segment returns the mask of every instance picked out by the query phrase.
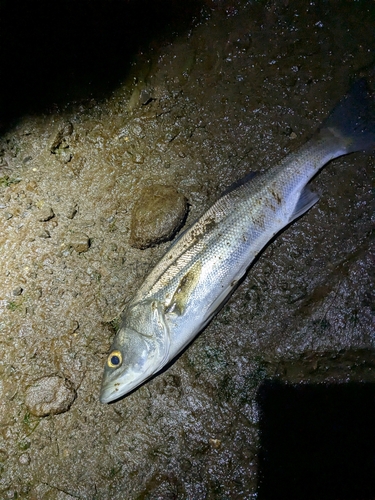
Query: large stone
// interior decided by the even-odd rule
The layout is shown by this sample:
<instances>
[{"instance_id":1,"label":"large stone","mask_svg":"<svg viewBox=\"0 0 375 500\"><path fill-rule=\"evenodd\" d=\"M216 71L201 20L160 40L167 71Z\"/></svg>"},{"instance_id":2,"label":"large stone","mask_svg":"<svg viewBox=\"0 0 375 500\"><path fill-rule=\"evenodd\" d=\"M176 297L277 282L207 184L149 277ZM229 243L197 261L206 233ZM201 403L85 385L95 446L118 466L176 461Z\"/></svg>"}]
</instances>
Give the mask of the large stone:
<instances>
[{"instance_id":1,"label":"large stone","mask_svg":"<svg viewBox=\"0 0 375 500\"><path fill-rule=\"evenodd\" d=\"M30 413L35 416L41 417L58 414L65 412L69 409L76 397L76 393L69 381L57 376L51 376L49 377L44 377L38 380L27 389L25 403Z\"/></svg>"},{"instance_id":2,"label":"large stone","mask_svg":"<svg viewBox=\"0 0 375 500\"><path fill-rule=\"evenodd\" d=\"M130 245L136 248L143 249L171 239L176 232L180 227L186 215L187 209L187 199L172 186L162 185L155 185L143 189L138 200L135 204L132 215L130 239Z\"/></svg>"}]
</instances>

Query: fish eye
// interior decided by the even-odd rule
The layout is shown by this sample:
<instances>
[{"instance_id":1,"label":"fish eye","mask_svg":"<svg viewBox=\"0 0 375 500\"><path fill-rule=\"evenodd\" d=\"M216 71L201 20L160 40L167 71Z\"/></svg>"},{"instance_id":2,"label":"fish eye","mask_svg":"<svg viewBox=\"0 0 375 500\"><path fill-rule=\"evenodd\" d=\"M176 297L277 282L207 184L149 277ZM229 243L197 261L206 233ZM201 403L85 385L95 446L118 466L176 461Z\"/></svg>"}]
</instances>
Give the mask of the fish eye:
<instances>
[{"instance_id":1,"label":"fish eye","mask_svg":"<svg viewBox=\"0 0 375 500\"><path fill-rule=\"evenodd\" d=\"M108 366L111 368L116 368L121 365L122 361L122 355L120 351L112 351L109 355L107 361Z\"/></svg>"}]
</instances>

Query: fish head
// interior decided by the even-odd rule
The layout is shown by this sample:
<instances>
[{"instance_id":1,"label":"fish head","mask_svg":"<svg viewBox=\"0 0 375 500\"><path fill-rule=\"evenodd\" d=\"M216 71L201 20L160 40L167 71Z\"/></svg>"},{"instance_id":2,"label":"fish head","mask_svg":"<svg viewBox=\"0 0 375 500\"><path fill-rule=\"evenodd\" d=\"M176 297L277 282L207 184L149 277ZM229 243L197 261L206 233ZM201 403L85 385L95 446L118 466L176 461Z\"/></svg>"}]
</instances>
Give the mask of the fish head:
<instances>
[{"instance_id":1,"label":"fish head","mask_svg":"<svg viewBox=\"0 0 375 500\"><path fill-rule=\"evenodd\" d=\"M139 304L128 310L122 325L115 338L105 364L100 396L100 402L108 403L128 393L140 385L163 367L169 359L169 349L170 345L169 332L165 319L163 306L156 301L149 301Z\"/></svg>"}]
</instances>

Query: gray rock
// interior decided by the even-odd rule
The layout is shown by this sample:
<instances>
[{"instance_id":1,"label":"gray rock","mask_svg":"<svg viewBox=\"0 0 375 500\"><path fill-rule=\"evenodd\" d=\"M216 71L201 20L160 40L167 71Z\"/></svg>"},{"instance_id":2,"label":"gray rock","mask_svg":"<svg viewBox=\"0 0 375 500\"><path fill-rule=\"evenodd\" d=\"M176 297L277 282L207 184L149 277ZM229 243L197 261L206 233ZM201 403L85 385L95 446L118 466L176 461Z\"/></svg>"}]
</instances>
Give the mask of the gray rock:
<instances>
[{"instance_id":1,"label":"gray rock","mask_svg":"<svg viewBox=\"0 0 375 500\"><path fill-rule=\"evenodd\" d=\"M130 245L136 248L144 249L170 239L180 227L187 213L187 199L182 195L172 186L159 185L144 188L141 193L139 198L134 207L132 215L130 239Z\"/></svg>"},{"instance_id":2,"label":"gray rock","mask_svg":"<svg viewBox=\"0 0 375 500\"><path fill-rule=\"evenodd\" d=\"M35 416L41 417L58 414L65 412L70 408L76 397L76 393L70 382L66 379L56 376L51 376L49 377L44 377L40 379L27 389L26 394L25 403L30 413Z\"/></svg>"},{"instance_id":3,"label":"gray rock","mask_svg":"<svg viewBox=\"0 0 375 500\"><path fill-rule=\"evenodd\" d=\"M140 95L139 100L142 105L146 105L148 104L155 99L154 94L154 89L150 88L143 88L140 93Z\"/></svg>"}]
</instances>

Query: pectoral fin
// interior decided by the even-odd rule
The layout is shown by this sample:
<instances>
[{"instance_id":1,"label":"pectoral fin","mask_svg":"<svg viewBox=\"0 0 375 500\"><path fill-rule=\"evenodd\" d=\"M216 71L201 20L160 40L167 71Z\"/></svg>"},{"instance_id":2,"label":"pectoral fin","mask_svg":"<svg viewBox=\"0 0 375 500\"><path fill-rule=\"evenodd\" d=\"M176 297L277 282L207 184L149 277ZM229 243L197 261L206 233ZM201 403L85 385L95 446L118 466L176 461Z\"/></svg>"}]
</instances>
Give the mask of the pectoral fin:
<instances>
[{"instance_id":1,"label":"pectoral fin","mask_svg":"<svg viewBox=\"0 0 375 500\"><path fill-rule=\"evenodd\" d=\"M181 316L184 312L191 296L199 280L201 272L201 267L202 267L200 263L196 263L181 279L177 288L173 295L172 299L168 305L165 310L166 313L173 313Z\"/></svg>"}]
</instances>

